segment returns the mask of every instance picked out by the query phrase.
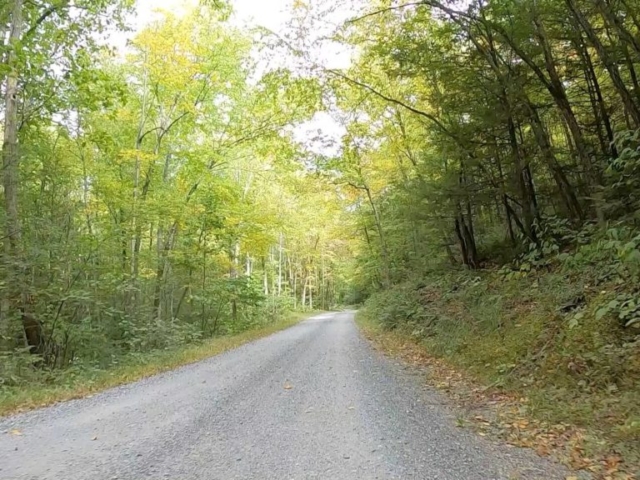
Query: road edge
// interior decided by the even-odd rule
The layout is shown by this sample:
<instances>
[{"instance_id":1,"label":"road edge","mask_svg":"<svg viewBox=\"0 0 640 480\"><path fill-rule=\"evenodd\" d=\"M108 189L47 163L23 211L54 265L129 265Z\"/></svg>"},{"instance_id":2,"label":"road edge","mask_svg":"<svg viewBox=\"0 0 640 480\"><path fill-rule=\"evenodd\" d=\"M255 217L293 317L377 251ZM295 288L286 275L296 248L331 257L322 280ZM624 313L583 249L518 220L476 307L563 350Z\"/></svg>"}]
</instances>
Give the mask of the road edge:
<instances>
[{"instance_id":1,"label":"road edge","mask_svg":"<svg viewBox=\"0 0 640 480\"><path fill-rule=\"evenodd\" d=\"M459 428L467 428L479 436L488 438L497 443L509 445L533 451L540 457L549 459L569 469L574 474L564 477L568 480L590 480L597 471L576 467L570 454L571 446L559 440L557 444L549 441L548 432L543 430L527 432L529 421L534 426L534 419L525 415L513 415L512 408L515 400L506 394L495 392L490 386L482 385L461 371L430 355L426 348L406 331L386 330L377 322L358 310L354 320L363 337L382 355L395 359L407 365L428 369L428 373L424 377L425 384L445 395L457 413L456 424Z\"/></svg>"},{"instance_id":2,"label":"road edge","mask_svg":"<svg viewBox=\"0 0 640 480\"><path fill-rule=\"evenodd\" d=\"M89 372L85 375L81 374L66 385L36 386L23 388L15 387L0 391L0 418L45 407L70 400L84 398L115 387L131 383L168 371L211 358L256 340L275 334L323 312L314 311L309 313L294 312L281 320L259 328L253 329L234 335L214 338L199 344L169 351L152 352L130 363L111 369ZM4 394L8 391L9 395Z\"/></svg>"}]
</instances>

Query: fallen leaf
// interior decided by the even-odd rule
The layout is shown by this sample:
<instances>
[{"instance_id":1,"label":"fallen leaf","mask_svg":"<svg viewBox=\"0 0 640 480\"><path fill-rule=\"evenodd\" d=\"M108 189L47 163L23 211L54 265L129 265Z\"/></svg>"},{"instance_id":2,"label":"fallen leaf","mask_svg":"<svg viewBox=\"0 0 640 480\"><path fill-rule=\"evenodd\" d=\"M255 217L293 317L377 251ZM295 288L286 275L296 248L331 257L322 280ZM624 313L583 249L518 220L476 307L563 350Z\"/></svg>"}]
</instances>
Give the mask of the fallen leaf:
<instances>
[{"instance_id":1,"label":"fallen leaf","mask_svg":"<svg viewBox=\"0 0 640 480\"><path fill-rule=\"evenodd\" d=\"M541 456L548 456L550 453L548 446L543 444L540 444L536 449L537 454Z\"/></svg>"},{"instance_id":2,"label":"fallen leaf","mask_svg":"<svg viewBox=\"0 0 640 480\"><path fill-rule=\"evenodd\" d=\"M95 436L90 440L94 441L98 439L98 438L99 437Z\"/></svg>"},{"instance_id":3,"label":"fallen leaf","mask_svg":"<svg viewBox=\"0 0 640 480\"><path fill-rule=\"evenodd\" d=\"M16 429L14 429L9 432L12 435L18 436L22 436L23 435L21 431Z\"/></svg>"},{"instance_id":4,"label":"fallen leaf","mask_svg":"<svg viewBox=\"0 0 640 480\"><path fill-rule=\"evenodd\" d=\"M284 385L284 389L287 390L291 390L293 387L287 380Z\"/></svg>"}]
</instances>

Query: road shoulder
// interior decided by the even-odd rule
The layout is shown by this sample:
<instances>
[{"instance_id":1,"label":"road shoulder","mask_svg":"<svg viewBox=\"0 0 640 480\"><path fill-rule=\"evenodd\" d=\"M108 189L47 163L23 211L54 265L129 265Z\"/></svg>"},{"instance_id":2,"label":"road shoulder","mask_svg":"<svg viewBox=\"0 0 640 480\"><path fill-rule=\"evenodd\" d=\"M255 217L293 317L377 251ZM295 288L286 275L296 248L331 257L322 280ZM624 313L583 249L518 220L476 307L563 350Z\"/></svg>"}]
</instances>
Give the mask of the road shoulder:
<instances>
[{"instance_id":1,"label":"road shoulder","mask_svg":"<svg viewBox=\"0 0 640 480\"><path fill-rule=\"evenodd\" d=\"M152 352L141 356L133 356L114 368L97 370L76 372L68 375L64 371L57 377L52 376L52 383L48 385L39 384L31 386L3 387L0 391L0 418L52 405L60 402L87 397L114 387L135 382L151 376L210 358L291 327L306 319L318 314L318 311L308 313L292 313L281 320L265 326L253 329L234 335L214 338L201 343L172 350Z\"/></svg>"},{"instance_id":2,"label":"road shoulder","mask_svg":"<svg viewBox=\"0 0 640 480\"><path fill-rule=\"evenodd\" d=\"M472 431L477 435L498 444L532 450L542 459L560 463L571 470L564 478L568 480L577 480L601 478L620 479L629 479L633 477L617 476L606 477L594 476L594 472L601 472L602 468L585 469L580 459L586 453L579 449L580 431L568 425L559 425L547 426L525 415L526 410L520 402L527 400L513 397L493 387L481 385L462 372L429 355L425 348L408 333L397 331L385 331L380 325L360 314L356 314L356 323L361 333L371 344L374 349L388 358L399 361L403 366L416 374L426 385L440 393L451 410L458 428Z\"/></svg>"}]
</instances>

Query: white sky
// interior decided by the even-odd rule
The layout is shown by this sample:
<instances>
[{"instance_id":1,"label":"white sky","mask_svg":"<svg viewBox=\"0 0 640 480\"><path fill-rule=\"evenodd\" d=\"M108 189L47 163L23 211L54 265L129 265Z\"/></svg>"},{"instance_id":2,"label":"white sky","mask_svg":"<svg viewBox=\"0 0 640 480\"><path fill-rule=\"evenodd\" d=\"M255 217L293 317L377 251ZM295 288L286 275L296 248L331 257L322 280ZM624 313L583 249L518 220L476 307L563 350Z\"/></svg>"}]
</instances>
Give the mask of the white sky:
<instances>
[{"instance_id":1,"label":"white sky","mask_svg":"<svg viewBox=\"0 0 640 480\"><path fill-rule=\"evenodd\" d=\"M233 25L246 28L259 27L264 27L279 34L283 33L287 24L292 18L292 5L294 0L230 0L234 11L230 20ZM338 154L337 146L344 133L344 128L331 118L329 114L320 111L312 120L297 127L294 132L297 141L306 144L308 149L317 153L332 154ZM188 11L190 7L197 4L199 0L136 0L136 14L129 20L135 31L124 34L119 32L112 35L111 41L119 50L123 51L128 40L155 19L162 18L158 10L166 10L179 15ZM318 57L323 64L331 68L347 68L350 62L350 52L326 46L314 57ZM337 21L345 20L348 15L345 10L339 17Z\"/></svg>"},{"instance_id":2,"label":"white sky","mask_svg":"<svg viewBox=\"0 0 640 480\"><path fill-rule=\"evenodd\" d=\"M284 26L289 17L287 11L290 4L289 0L232 0L233 8L235 12L233 22L239 25L246 24L256 26L263 26L272 30L277 31ZM157 9L162 9L174 12L179 13L189 6L198 3L194 0L137 0L138 17L136 23L140 29L153 18L153 11Z\"/></svg>"}]
</instances>

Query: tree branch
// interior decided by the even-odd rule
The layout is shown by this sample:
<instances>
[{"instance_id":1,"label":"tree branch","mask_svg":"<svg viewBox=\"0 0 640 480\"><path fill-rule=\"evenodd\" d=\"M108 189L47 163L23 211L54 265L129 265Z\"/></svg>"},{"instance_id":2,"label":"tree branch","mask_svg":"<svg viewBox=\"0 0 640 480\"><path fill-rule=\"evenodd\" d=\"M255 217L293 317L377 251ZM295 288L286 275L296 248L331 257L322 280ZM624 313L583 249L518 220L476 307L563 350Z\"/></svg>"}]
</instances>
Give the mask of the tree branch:
<instances>
[{"instance_id":1,"label":"tree branch","mask_svg":"<svg viewBox=\"0 0 640 480\"><path fill-rule=\"evenodd\" d=\"M374 88L367 84L360 82L334 70L326 70L331 74L340 78L352 84L360 87L368 91L378 97L390 103L403 107L413 113L428 119L439 127L442 132L458 142L459 142L459 139L445 127L439 119L433 115L418 109L399 100L388 96L378 91Z\"/></svg>"},{"instance_id":2,"label":"tree branch","mask_svg":"<svg viewBox=\"0 0 640 480\"><path fill-rule=\"evenodd\" d=\"M176 118L165 128L160 127L162 131L159 135L159 140L162 140L164 137L170 130L176 124L183 118L187 116L190 112L186 111L188 112L184 112Z\"/></svg>"},{"instance_id":3,"label":"tree branch","mask_svg":"<svg viewBox=\"0 0 640 480\"><path fill-rule=\"evenodd\" d=\"M413 2L386 8L368 13L362 16L353 18L346 21L345 24L350 24L358 22L370 17L385 13L391 11L402 9L413 6L427 5L423 0L418 2Z\"/></svg>"},{"instance_id":4,"label":"tree branch","mask_svg":"<svg viewBox=\"0 0 640 480\"><path fill-rule=\"evenodd\" d=\"M148 130L144 133L137 139L136 144L139 147L142 143L142 142L146 136L147 135L157 130L162 130L162 128L160 125L159 127L155 127Z\"/></svg>"},{"instance_id":5,"label":"tree branch","mask_svg":"<svg viewBox=\"0 0 640 480\"><path fill-rule=\"evenodd\" d=\"M69 2L67 2L60 5L53 5L46 9L24 35L22 39L27 38L32 35L35 31L44 21L58 10L68 6Z\"/></svg>"}]
</instances>

